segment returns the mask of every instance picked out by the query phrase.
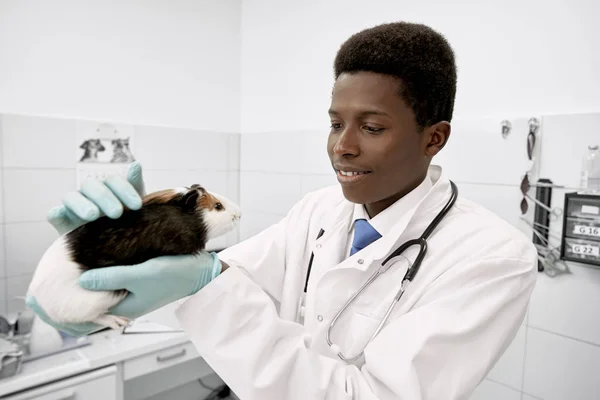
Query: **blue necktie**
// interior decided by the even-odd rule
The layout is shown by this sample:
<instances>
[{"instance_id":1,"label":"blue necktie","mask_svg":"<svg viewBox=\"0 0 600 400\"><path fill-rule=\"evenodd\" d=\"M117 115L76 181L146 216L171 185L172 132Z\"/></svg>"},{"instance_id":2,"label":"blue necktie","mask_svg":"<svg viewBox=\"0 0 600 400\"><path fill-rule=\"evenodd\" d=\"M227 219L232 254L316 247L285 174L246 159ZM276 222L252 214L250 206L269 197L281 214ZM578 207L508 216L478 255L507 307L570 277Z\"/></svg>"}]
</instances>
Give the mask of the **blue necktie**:
<instances>
[{"instance_id":1,"label":"blue necktie","mask_svg":"<svg viewBox=\"0 0 600 400\"><path fill-rule=\"evenodd\" d=\"M373 242L382 237L365 219L359 219L355 221L354 232L354 236L353 243L351 248L350 255L351 256L360 250L366 247Z\"/></svg>"}]
</instances>

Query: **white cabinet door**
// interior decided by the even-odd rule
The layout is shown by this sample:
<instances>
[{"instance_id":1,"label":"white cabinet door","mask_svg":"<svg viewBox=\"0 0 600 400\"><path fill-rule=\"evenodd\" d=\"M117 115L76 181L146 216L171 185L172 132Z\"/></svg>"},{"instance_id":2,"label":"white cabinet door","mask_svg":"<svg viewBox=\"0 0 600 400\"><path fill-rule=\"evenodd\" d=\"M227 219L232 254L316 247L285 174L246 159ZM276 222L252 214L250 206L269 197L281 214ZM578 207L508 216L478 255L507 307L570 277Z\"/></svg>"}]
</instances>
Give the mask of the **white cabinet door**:
<instances>
[{"instance_id":1,"label":"white cabinet door","mask_svg":"<svg viewBox=\"0 0 600 400\"><path fill-rule=\"evenodd\" d=\"M29 390L6 398L6 400L107 400L115 400L119 398L117 391L117 377L116 373L117 369L115 366L108 367L66 379L34 389Z\"/></svg>"}]
</instances>

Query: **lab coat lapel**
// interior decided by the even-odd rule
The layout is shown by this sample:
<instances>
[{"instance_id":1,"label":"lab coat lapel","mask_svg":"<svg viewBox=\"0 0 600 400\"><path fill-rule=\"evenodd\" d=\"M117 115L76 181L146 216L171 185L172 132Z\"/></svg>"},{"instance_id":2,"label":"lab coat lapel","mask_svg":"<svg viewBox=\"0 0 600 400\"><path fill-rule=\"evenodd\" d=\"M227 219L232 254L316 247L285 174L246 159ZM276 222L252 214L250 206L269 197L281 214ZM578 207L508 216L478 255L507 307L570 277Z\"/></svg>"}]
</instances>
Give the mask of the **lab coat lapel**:
<instances>
[{"instance_id":1,"label":"lab coat lapel","mask_svg":"<svg viewBox=\"0 0 600 400\"><path fill-rule=\"evenodd\" d=\"M329 269L343 261L346 256L345 252L349 227L352 222L354 204L349 202L345 201L331 214L331 217L325 220L323 226L324 233L315 243L313 250L315 255L314 260L315 265L321 266L326 269Z\"/></svg>"},{"instance_id":2,"label":"lab coat lapel","mask_svg":"<svg viewBox=\"0 0 600 400\"><path fill-rule=\"evenodd\" d=\"M450 182L442 175L440 167L436 166L430 166L429 175L433 182L432 188L424 198L411 210L404 215L393 227L389 234L383 237L368 247L369 251L366 254L367 259L362 265L367 265L373 262L381 262L391 253L405 241L416 238L422 235L425 229L434 219L442 209L449 199L451 192ZM418 253L418 247L414 247L406 253Z\"/></svg>"},{"instance_id":3,"label":"lab coat lapel","mask_svg":"<svg viewBox=\"0 0 600 400\"><path fill-rule=\"evenodd\" d=\"M394 224L389 234L376 241L363 250L349 257L345 255L347 231L352 217L352 205L343 207L341 211L337 214L334 223L329 227L330 233L326 232L317 244L321 244L319 253L321 260L318 264L330 266L326 271L333 271L346 268L353 268L363 271L367 270L374 262L381 262L396 248L409 238L405 234L410 223L418 218L431 222L442 208L450 196L450 183L442 174L442 169L438 166L432 165L429 170L429 177L433 183L431 190L418 204ZM412 228L408 235L411 239L421 235L423 231L413 232ZM416 247L408 250L405 255L419 252Z\"/></svg>"}]
</instances>

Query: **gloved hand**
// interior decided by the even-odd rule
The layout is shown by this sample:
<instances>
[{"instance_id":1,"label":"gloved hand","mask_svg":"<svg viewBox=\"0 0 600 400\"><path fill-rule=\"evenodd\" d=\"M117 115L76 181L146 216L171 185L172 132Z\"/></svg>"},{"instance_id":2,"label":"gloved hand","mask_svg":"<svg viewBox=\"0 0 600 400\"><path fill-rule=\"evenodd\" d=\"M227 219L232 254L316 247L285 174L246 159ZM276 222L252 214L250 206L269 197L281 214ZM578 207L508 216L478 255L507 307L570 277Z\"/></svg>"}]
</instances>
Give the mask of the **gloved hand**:
<instances>
[{"instance_id":1,"label":"gloved hand","mask_svg":"<svg viewBox=\"0 0 600 400\"><path fill-rule=\"evenodd\" d=\"M202 252L196 255L163 256L152 259L140 264L131 266L119 266L88 270L80 276L79 283L81 287L91 290L111 290L126 289L130 292L126 298L109 310L109 314L120 316L130 319L134 319L164 306L172 302L194 294L211 281L221 272L222 267L220 261L215 253ZM74 336L86 335L105 327L93 323L77 324L59 324L49 319L34 298L28 297L26 303L43 321L59 330Z\"/></svg>"},{"instance_id":2,"label":"gloved hand","mask_svg":"<svg viewBox=\"0 0 600 400\"><path fill-rule=\"evenodd\" d=\"M67 193L62 200L63 204L50 210L47 215L47 219L57 231L61 235L98 218L103 215L113 218L119 218L123 212L123 205L133 210L139 209L142 204L142 197L145 193L145 187L142 174L142 168L140 162L135 162L129 165L127 172L127 180L117 175L110 176L103 182L96 180L88 180L82 183L80 190Z\"/></svg>"},{"instance_id":3,"label":"gloved hand","mask_svg":"<svg viewBox=\"0 0 600 400\"><path fill-rule=\"evenodd\" d=\"M221 263L216 253L203 251L196 255L163 256L151 259L143 263L132 266L119 266L88 270L79 277L79 285L85 289L94 290L114 290L125 289L130 292L126 298L110 310L110 314L132 318L139 317L175 301L194 294L220 274L222 267Z\"/></svg>"}]
</instances>

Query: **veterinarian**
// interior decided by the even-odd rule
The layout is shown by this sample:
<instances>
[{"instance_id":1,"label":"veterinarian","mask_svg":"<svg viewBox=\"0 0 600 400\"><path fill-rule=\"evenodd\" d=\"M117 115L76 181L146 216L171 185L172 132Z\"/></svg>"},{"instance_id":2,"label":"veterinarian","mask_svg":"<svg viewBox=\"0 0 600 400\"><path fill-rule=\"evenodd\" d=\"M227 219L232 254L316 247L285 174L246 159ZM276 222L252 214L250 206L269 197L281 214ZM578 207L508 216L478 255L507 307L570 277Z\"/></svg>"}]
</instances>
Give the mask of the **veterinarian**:
<instances>
[{"instance_id":1,"label":"veterinarian","mask_svg":"<svg viewBox=\"0 0 600 400\"><path fill-rule=\"evenodd\" d=\"M83 287L94 290L127 289L132 293L113 310L115 314L134 318L164 305L166 291L170 298L188 299L178 308L177 317L201 355L242 400L374 399L433 400L466 399L489 372L515 336L522 323L535 282L537 253L531 242L504 220L459 195L441 168L430 161L449 142L457 79L454 54L446 39L426 26L406 23L384 24L355 34L342 45L334 61L335 80L329 112L331 123L327 150L340 184L304 196L279 223L220 253L154 259L140 265L88 271L79 279ZM118 218L124 205L136 209L144 192L141 165L132 164L128 180L116 178L90 184L66 196L62 206L52 210L49 220L62 233L104 214ZM64 326L48 321L58 328L78 334L87 334L98 328L90 325ZM388 256L408 241L421 238L389 261ZM45 318L33 298L27 303ZM376 271L385 271L374 281L369 280Z\"/></svg>"}]
</instances>

